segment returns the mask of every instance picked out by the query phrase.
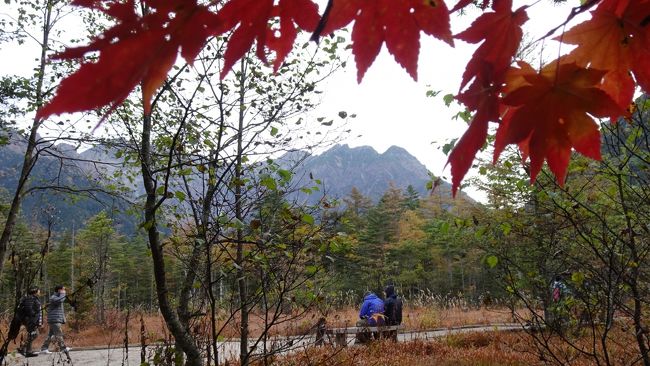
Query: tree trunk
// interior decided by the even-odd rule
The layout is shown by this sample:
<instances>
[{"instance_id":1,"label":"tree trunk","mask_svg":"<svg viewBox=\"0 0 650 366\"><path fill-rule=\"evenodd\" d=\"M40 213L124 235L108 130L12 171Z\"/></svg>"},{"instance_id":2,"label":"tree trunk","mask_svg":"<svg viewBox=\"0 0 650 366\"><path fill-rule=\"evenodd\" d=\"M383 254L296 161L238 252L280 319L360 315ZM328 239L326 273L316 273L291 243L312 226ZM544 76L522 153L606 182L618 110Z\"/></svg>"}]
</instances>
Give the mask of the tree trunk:
<instances>
[{"instance_id":1,"label":"tree trunk","mask_svg":"<svg viewBox=\"0 0 650 366\"><path fill-rule=\"evenodd\" d=\"M203 362L200 352L193 339L185 327L181 324L168 299L168 290L166 284L166 274L163 248L160 238L160 234L157 228L156 217L157 207L156 182L151 173L151 132L152 124L150 115L144 115L143 120L141 155L141 165L143 181L147 196L144 209L145 219L144 226L147 232L152 258L156 291L159 307L167 326L175 339L176 343L187 356L186 366L202 366Z\"/></svg>"},{"instance_id":2,"label":"tree trunk","mask_svg":"<svg viewBox=\"0 0 650 366\"><path fill-rule=\"evenodd\" d=\"M38 152L36 152L36 142L38 129L42 123L41 119L34 117L27 143L23 164L16 189L8 211L4 227L0 236L0 276L2 274L9 242L13 232L21 205L23 196L28 178L38 158ZM47 52L49 45L49 36L51 24L52 10L53 5L51 0L47 0L43 23L43 31L42 36L40 61L38 69L36 86L35 91L35 104L37 109L43 105L43 83L45 76L45 71Z\"/></svg>"},{"instance_id":3,"label":"tree trunk","mask_svg":"<svg viewBox=\"0 0 650 366\"><path fill-rule=\"evenodd\" d=\"M238 267L237 270L237 279L239 294L241 320L240 325L240 365L248 365L249 361L248 340L248 301L244 266L243 245L243 234L241 229L237 229L237 254L236 259ZM244 105L245 81L245 64L243 60L241 63L240 97L238 134L237 139L237 151L235 171L235 178L237 183L235 185L235 216L238 221L243 222L242 211L242 189L240 184L242 173L242 150L243 128L245 106Z\"/></svg>"}]
</instances>

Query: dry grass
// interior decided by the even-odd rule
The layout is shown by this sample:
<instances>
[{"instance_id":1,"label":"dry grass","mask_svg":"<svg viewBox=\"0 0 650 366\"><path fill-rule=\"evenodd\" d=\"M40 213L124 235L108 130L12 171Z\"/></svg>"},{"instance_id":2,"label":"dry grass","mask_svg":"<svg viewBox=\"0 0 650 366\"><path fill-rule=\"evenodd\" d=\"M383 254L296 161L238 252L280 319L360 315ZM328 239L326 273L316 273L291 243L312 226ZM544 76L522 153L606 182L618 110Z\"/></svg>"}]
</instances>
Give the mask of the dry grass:
<instances>
[{"instance_id":1,"label":"dry grass","mask_svg":"<svg viewBox=\"0 0 650 366\"><path fill-rule=\"evenodd\" d=\"M556 337L549 338L549 344L559 358L554 359L546 352L540 352L530 336L523 332L476 332L474 333L456 334L434 340L394 343L389 341L375 342L367 346L357 347L335 348L330 346L310 348L300 353L273 359L273 365L287 366L300 365L323 365L327 366L342 365L372 366L377 365L413 366L436 365L484 366L499 365L536 365L559 364L577 366L588 366L596 364L595 359L590 354L577 351L575 347L588 351L591 343L588 336L576 340L573 347ZM610 347L610 361L616 364L631 364L638 361L638 354L630 335L616 332L615 337L629 340Z\"/></svg>"},{"instance_id":2,"label":"dry grass","mask_svg":"<svg viewBox=\"0 0 650 366\"><path fill-rule=\"evenodd\" d=\"M427 330L435 328L444 328L448 327L479 324L483 325L512 322L512 318L510 310L503 308L487 308L473 309L449 308L417 307L406 307L403 312L403 323L406 330ZM328 325L334 327L353 326L358 318L358 309L352 308L346 308L335 313L327 317Z\"/></svg>"},{"instance_id":3,"label":"dry grass","mask_svg":"<svg viewBox=\"0 0 650 366\"><path fill-rule=\"evenodd\" d=\"M333 348L329 347L312 348L302 353L275 359L274 365L375 365L393 365L397 366L412 365L530 365L541 364L539 358L530 353L521 351L527 346L522 335L511 333L502 334L496 333L470 333L461 335L456 335L436 340L418 341L403 343L394 343L389 341L375 342L366 347Z\"/></svg>"},{"instance_id":4,"label":"dry grass","mask_svg":"<svg viewBox=\"0 0 650 366\"><path fill-rule=\"evenodd\" d=\"M419 330L475 324L491 324L511 321L508 309L492 309L464 310L456 308L442 309L423 307L404 309L403 320L406 330ZM66 340L69 345L76 347L98 346L102 345L119 346L123 344L126 313L109 312L107 320L103 325L75 326L74 320L67 324L63 328ZM308 313L299 318L294 318L296 314L284 316L281 323L272 327L269 331L269 335L297 335L309 333L322 315L317 313ZM146 344L169 339L169 333L166 329L162 317L158 314L142 314L145 327ZM353 326L356 322L358 315L358 309L350 307L326 315L328 326L333 327ZM130 314L128 325L128 340L130 344L140 344L140 313ZM235 338L239 336L239 324L236 318L224 327L223 320L217 326L222 327L220 338ZM264 322L262 317L256 314L252 314L250 320L250 330L251 336L260 336L264 328ZM194 330L207 335L207 318L203 324L199 324ZM42 328L39 337L34 344L40 345L48 329ZM0 323L0 329L4 333L6 329L6 320Z\"/></svg>"}]
</instances>

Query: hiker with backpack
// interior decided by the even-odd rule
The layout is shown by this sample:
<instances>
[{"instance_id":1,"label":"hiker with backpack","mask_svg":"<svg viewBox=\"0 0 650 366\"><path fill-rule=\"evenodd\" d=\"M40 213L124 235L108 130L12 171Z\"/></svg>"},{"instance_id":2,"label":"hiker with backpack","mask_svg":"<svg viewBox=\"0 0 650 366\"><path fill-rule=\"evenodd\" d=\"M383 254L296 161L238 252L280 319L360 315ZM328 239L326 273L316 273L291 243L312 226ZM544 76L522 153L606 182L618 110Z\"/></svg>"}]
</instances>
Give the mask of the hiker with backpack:
<instances>
[{"instance_id":1,"label":"hiker with backpack","mask_svg":"<svg viewBox=\"0 0 650 366\"><path fill-rule=\"evenodd\" d=\"M556 275L550 286L550 299L549 310L546 316L546 322L552 327L559 331L568 323L571 315L567 300L570 295L569 289L560 275Z\"/></svg>"},{"instance_id":2,"label":"hiker with backpack","mask_svg":"<svg viewBox=\"0 0 650 366\"><path fill-rule=\"evenodd\" d=\"M55 292L50 297L47 306L47 320L49 328L48 334L41 348L41 353L50 353L49 346L52 339L53 339L57 342L60 351L67 353L71 348L66 347L62 330L62 326L66 321L64 310L64 303L66 300L66 288L60 284L54 288Z\"/></svg>"},{"instance_id":3,"label":"hiker with backpack","mask_svg":"<svg viewBox=\"0 0 650 366\"><path fill-rule=\"evenodd\" d=\"M27 336L25 342L17 351L27 357L33 357L38 356L38 353L32 351L32 344L38 335L38 328L42 326L42 320L41 303L39 299L40 291L38 288L34 287L29 289L28 294L21 299L17 309L16 314L21 324L25 326L27 332Z\"/></svg>"}]
</instances>

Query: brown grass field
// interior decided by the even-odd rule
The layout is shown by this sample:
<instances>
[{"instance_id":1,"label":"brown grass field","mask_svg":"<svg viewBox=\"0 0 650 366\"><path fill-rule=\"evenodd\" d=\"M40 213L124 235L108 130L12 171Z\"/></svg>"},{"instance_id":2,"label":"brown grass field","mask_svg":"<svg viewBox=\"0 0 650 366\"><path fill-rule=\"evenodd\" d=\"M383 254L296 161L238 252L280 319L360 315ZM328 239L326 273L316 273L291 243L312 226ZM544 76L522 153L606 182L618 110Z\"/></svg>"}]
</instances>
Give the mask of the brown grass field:
<instances>
[{"instance_id":1,"label":"brown grass field","mask_svg":"<svg viewBox=\"0 0 650 366\"><path fill-rule=\"evenodd\" d=\"M540 352L529 335L523 332L479 332L451 335L432 340L395 343L388 341L375 342L366 347L334 348L330 346L312 348L289 356L277 357L271 360L273 365L443 365L537 365L550 364L593 365L594 360L557 339L551 339L550 343L556 353L563 355L561 360L552 360ZM457 308L443 309L421 307L417 308L405 308L403 318L406 331L423 330L468 325L506 323L512 321L510 310L501 308L465 310ZM74 321L64 327L67 345L74 348L97 346L122 347L125 334L126 314L112 312L105 324L80 327L76 330ZM144 323L146 344L170 339L160 314L131 314L128 324L128 342L137 345L140 341L141 319ZM300 319L289 320L269 330L274 335L307 334L320 315L308 314ZM618 331L620 340L617 346L610 350L616 363L627 364L633 361L635 356L634 339L626 332ZM354 325L358 311L352 307L327 315L328 325L334 327ZM237 324L233 322L222 330L221 339L238 337ZM259 335L263 327L259 316L251 316L252 336ZM588 336L576 341L583 344L586 350L590 347ZM43 329L34 346L39 347L47 329ZM6 335L6 319L0 323L1 335ZM24 335L23 330L20 337L10 347L10 351L15 349ZM201 327L207 330L204 323L193 330L201 332Z\"/></svg>"},{"instance_id":2,"label":"brown grass field","mask_svg":"<svg viewBox=\"0 0 650 366\"><path fill-rule=\"evenodd\" d=\"M404 308L403 321L406 330L425 330L437 328L476 324L492 324L512 321L508 309L492 309L462 310L457 308L443 309L438 309L426 307ZM65 342L72 347L105 346L118 346L123 344L125 335L126 313L110 312L104 325L76 325L74 319L64 326ZM135 313L130 315L128 323L128 340L130 344L140 344L141 332L141 316L144 323L146 342L149 343L168 339L169 335L165 328L163 318L158 314L143 314ZM299 318L293 319L289 316L283 317L283 322L273 327L269 331L271 335L298 335L308 333L321 315L314 313L309 313ZM353 308L346 308L327 315L328 326L333 327L354 326L358 315L358 310ZM251 336L258 336L263 331L263 318L252 313L251 319ZM220 334L221 338L235 338L239 336L236 320L224 327ZM40 345L47 330L43 328L34 344ZM7 318L0 322L0 331L6 335L7 323ZM202 325L207 328L207 323ZM21 331L22 337L25 331Z\"/></svg>"}]
</instances>

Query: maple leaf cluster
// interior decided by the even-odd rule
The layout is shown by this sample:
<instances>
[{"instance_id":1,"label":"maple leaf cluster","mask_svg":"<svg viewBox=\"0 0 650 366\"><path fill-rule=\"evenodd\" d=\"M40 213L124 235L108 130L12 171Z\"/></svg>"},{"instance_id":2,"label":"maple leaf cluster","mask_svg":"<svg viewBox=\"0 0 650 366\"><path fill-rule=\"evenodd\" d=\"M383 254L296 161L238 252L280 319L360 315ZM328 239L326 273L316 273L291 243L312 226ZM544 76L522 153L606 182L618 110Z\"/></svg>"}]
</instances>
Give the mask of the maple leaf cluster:
<instances>
[{"instance_id":1,"label":"maple leaf cluster","mask_svg":"<svg viewBox=\"0 0 650 366\"><path fill-rule=\"evenodd\" d=\"M257 56L277 70L293 48L299 31L313 32L312 39L329 34L352 23L352 49L357 67L357 78L360 83L384 44L388 51L412 78L416 80L421 33L435 37L453 46L456 39L479 45L469 62L463 75L457 99L474 113L472 122L449 156L454 194L486 140L490 123L498 123L494 156L495 162L507 144L517 144L525 159L530 159L532 182L546 160L561 185L565 178L570 155L573 150L595 159L600 159L600 137L595 118L617 118L624 115L638 84L645 92L650 91L650 0L589 0L575 10L591 10L591 17L554 39L578 47L538 70L523 62L513 63L523 35L522 27L528 20L527 5L513 10L512 0L494 0L489 9L487 0L479 1L484 12L465 30L453 36L450 29L450 14L475 2L470 0L460 0L450 11L444 0L330 0L322 16L312 0L227 0L217 7L199 4L196 0L142 0L138 8L133 0L74 0L72 4L102 12L114 19L115 24L85 46L68 49L53 57L59 59L82 59L80 68L61 82L54 98L36 113L39 118L109 106L113 109L125 100L131 91L141 85L144 114L150 114L152 96L163 84L179 53L188 63L192 62L210 37L225 35L228 41L221 78L225 77L235 63L253 47Z\"/></svg>"}]
</instances>

